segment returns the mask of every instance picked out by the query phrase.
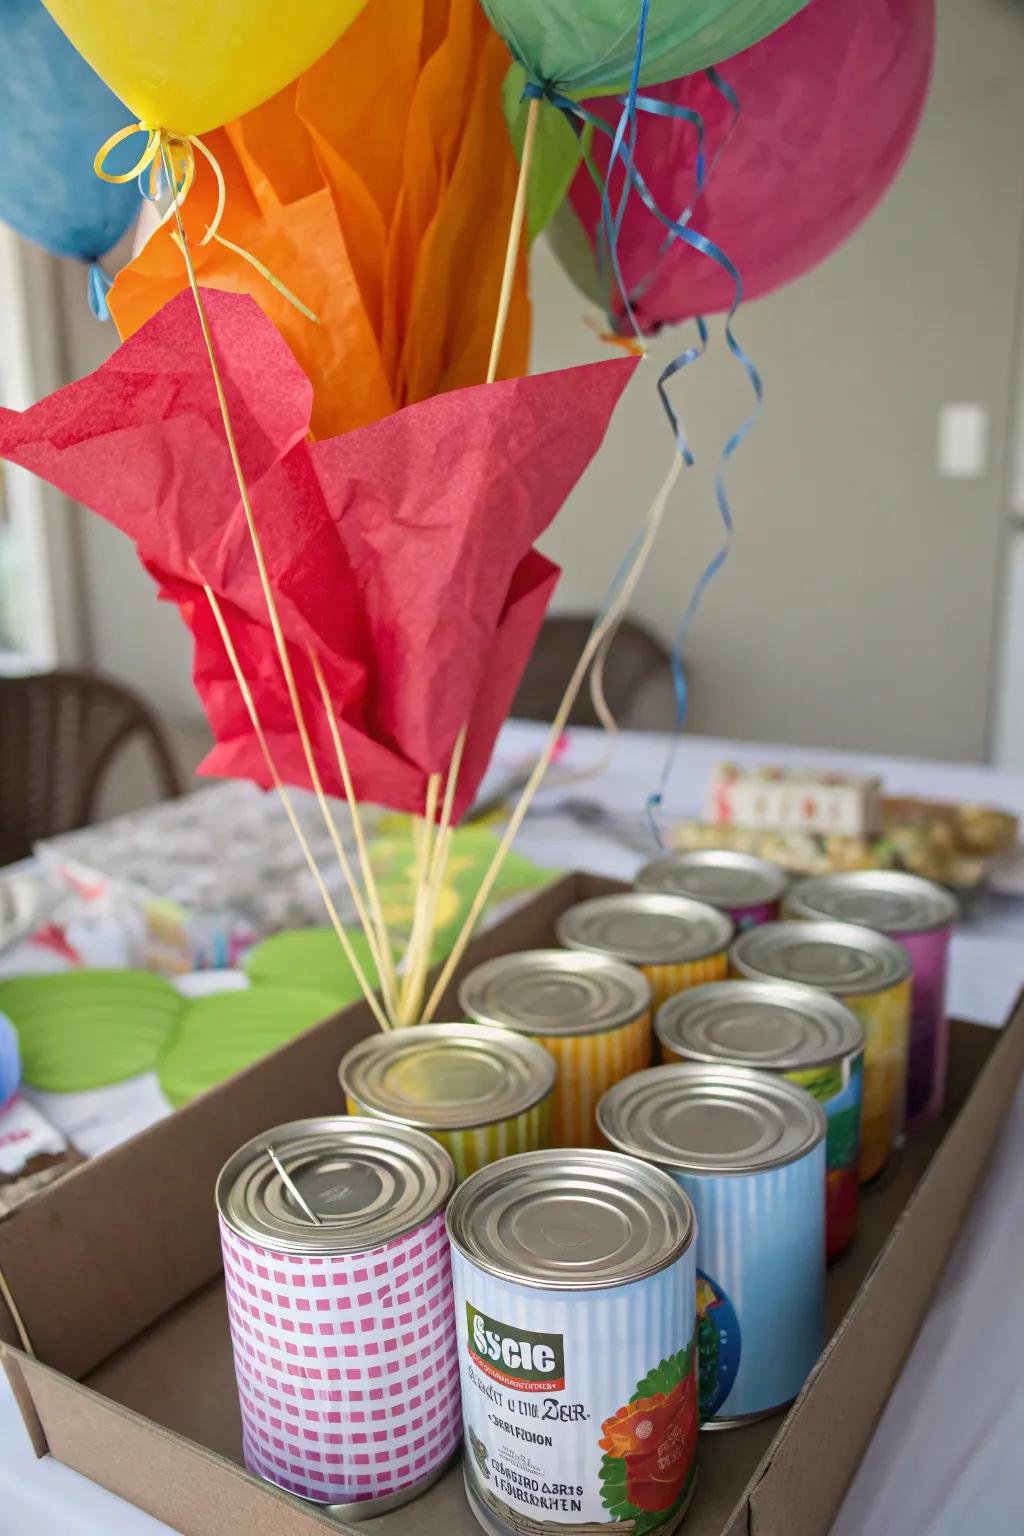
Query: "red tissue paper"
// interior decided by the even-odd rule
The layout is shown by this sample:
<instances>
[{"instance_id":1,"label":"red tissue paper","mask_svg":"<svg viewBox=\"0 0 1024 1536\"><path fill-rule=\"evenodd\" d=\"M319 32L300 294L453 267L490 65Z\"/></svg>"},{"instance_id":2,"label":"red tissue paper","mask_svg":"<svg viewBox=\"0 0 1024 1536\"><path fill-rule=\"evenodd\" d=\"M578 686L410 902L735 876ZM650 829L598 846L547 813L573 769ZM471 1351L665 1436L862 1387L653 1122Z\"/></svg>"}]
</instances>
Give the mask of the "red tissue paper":
<instances>
[{"instance_id":1,"label":"red tissue paper","mask_svg":"<svg viewBox=\"0 0 1024 1536\"><path fill-rule=\"evenodd\" d=\"M439 394L335 439L309 441L312 388L279 333L249 297L209 290L204 299L253 510L324 788L342 794L333 745L309 654L314 650L323 668L358 799L422 814L429 774L446 771L462 725L469 727L454 808L457 818L471 802L509 708L560 572L533 547L594 455L637 360L621 359ZM183 292L143 326L99 369L21 413L0 409L0 456L32 470L127 533L166 597L176 602L195 639L194 681L217 740L200 772L271 782L203 586L216 592L282 779L309 788L309 778L270 625L193 299Z\"/></svg>"}]
</instances>

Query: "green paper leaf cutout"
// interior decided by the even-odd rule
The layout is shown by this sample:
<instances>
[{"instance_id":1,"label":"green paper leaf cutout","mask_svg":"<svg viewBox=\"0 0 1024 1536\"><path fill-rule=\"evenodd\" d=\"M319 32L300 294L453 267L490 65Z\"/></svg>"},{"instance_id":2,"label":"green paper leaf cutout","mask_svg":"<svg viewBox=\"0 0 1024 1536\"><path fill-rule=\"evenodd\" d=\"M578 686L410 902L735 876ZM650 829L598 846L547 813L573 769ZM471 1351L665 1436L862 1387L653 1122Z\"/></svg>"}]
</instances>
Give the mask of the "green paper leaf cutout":
<instances>
[{"instance_id":1,"label":"green paper leaf cutout","mask_svg":"<svg viewBox=\"0 0 1024 1536\"><path fill-rule=\"evenodd\" d=\"M583 145L591 131L587 128L580 139L562 112L543 100L539 109L527 190L527 238L530 243L542 232L565 199L582 157ZM502 105L517 158L521 160L529 103L520 99L527 75L520 65L513 64L506 75L502 90Z\"/></svg>"},{"instance_id":2,"label":"green paper leaf cutout","mask_svg":"<svg viewBox=\"0 0 1024 1536\"><path fill-rule=\"evenodd\" d=\"M261 941L246 953L241 962L242 968L254 987L272 986L318 992L331 999L334 1008L340 1008L361 998L361 990L332 927L299 929L274 934ZM362 932L349 931L348 936L357 959L371 985L377 986L377 973L370 954L369 945Z\"/></svg>"},{"instance_id":3,"label":"green paper leaf cutout","mask_svg":"<svg viewBox=\"0 0 1024 1536\"><path fill-rule=\"evenodd\" d=\"M20 977L0 982L0 1010L8 1015L18 1032L25 1084L48 1092L75 1092L115 1084L154 1068L186 1001L162 978L146 972L127 970L81 970L62 973Z\"/></svg>"},{"instance_id":4,"label":"green paper leaf cutout","mask_svg":"<svg viewBox=\"0 0 1024 1536\"><path fill-rule=\"evenodd\" d=\"M556 258L581 294L605 313L608 308L608 291L601 278L595 257L593 244L571 202L566 200L558 207L546 229L546 238Z\"/></svg>"},{"instance_id":5,"label":"green paper leaf cutout","mask_svg":"<svg viewBox=\"0 0 1024 1536\"><path fill-rule=\"evenodd\" d=\"M187 1004L164 1054L156 1066L160 1087L175 1108L231 1077L330 1015L337 1007L334 997L313 991L270 986L207 996ZM337 1095L340 1112L342 1101L340 1086Z\"/></svg>"}]
</instances>

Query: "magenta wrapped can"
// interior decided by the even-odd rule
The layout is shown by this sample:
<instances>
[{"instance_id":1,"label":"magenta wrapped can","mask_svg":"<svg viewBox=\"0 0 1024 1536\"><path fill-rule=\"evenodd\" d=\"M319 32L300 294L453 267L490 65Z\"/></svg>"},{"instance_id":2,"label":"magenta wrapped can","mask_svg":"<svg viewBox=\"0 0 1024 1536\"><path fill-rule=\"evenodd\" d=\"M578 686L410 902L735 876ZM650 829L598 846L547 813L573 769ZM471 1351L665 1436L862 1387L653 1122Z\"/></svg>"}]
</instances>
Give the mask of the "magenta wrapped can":
<instances>
[{"instance_id":1,"label":"magenta wrapped can","mask_svg":"<svg viewBox=\"0 0 1024 1536\"><path fill-rule=\"evenodd\" d=\"M788 880L786 872L779 866L756 856L725 849L705 849L662 857L644 866L636 877L635 890L688 897L712 906L731 917L738 933L777 919Z\"/></svg>"},{"instance_id":2,"label":"magenta wrapped can","mask_svg":"<svg viewBox=\"0 0 1024 1536\"><path fill-rule=\"evenodd\" d=\"M362 1520L401 1506L439 1477L461 1442L459 1369L445 1208L456 1179L448 1152L423 1132L362 1117L323 1117L280 1126L242 1146L224 1166L216 1186L230 1328L242 1418L244 1459L249 1470L344 1521Z\"/></svg>"},{"instance_id":3,"label":"magenta wrapped can","mask_svg":"<svg viewBox=\"0 0 1024 1536\"><path fill-rule=\"evenodd\" d=\"M787 915L800 919L833 919L869 927L898 941L909 954L913 968L910 1042L906 1084L906 1123L908 1130L934 1120L942 1112L948 1051L948 1022L946 1004L949 945L958 914L957 901L947 889L919 876L896 871L862 870L811 878L795 885L786 896Z\"/></svg>"}]
</instances>

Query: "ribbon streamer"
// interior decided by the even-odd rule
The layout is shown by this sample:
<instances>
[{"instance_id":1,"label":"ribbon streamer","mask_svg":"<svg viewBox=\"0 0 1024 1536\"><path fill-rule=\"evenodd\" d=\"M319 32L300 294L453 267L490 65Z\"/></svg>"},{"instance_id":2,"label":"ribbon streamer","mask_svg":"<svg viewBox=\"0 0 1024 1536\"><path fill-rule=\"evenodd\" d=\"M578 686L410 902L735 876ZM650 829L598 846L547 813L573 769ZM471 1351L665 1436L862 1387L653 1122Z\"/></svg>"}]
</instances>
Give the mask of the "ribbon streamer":
<instances>
[{"instance_id":1,"label":"ribbon streamer","mask_svg":"<svg viewBox=\"0 0 1024 1536\"><path fill-rule=\"evenodd\" d=\"M198 243L204 246L215 240L246 261L288 302L314 324L319 323L317 316L253 254L220 234L219 229L226 207L226 187L223 172L215 156L198 136L176 134L140 122L125 126L106 140L94 156L95 175L108 182L118 184L138 179L143 196L156 203L169 191L172 199L158 227L169 221L182 206L195 181L197 153L205 159L215 178L217 198L213 219ZM124 173L112 173L105 168L111 152L121 143L136 134L146 135L146 143L134 164ZM168 177L173 175L173 186L167 187ZM148 191L144 179L148 171ZM90 285L90 303L94 291Z\"/></svg>"}]
</instances>

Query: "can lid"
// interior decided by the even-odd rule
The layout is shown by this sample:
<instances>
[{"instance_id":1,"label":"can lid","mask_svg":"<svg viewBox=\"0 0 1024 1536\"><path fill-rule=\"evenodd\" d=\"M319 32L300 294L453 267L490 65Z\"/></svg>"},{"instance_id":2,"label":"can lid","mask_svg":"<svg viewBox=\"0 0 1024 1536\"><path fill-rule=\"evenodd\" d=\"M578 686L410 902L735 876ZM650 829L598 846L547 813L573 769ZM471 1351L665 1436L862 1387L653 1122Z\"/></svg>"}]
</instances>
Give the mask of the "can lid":
<instances>
[{"instance_id":1,"label":"can lid","mask_svg":"<svg viewBox=\"0 0 1024 1536\"><path fill-rule=\"evenodd\" d=\"M527 951L500 956L475 968L463 982L459 995L460 1005L469 1017L486 1024L507 1026L522 1033L544 1035L583 1035L611 1029L635 1020L651 1007L652 989L646 977L633 967L599 953L552 949Z\"/></svg>"},{"instance_id":2,"label":"can lid","mask_svg":"<svg viewBox=\"0 0 1024 1536\"><path fill-rule=\"evenodd\" d=\"M663 1167L682 1172L729 1175L756 1173L781 1166L805 1156L826 1136L826 1115L808 1092L781 1077L734 1066L681 1063L648 1069L621 1080L601 1098L596 1115L604 1138L621 1151L652 1160Z\"/></svg>"},{"instance_id":3,"label":"can lid","mask_svg":"<svg viewBox=\"0 0 1024 1536\"><path fill-rule=\"evenodd\" d=\"M560 1290L601 1290L639 1280L672 1264L689 1246L696 1235L695 1213L683 1191L661 1170L618 1153L587 1149L563 1149L519 1154L481 1168L460 1186L448 1207L447 1224L451 1242L470 1262L496 1276L528 1286Z\"/></svg>"},{"instance_id":4,"label":"can lid","mask_svg":"<svg viewBox=\"0 0 1024 1536\"><path fill-rule=\"evenodd\" d=\"M347 1051L338 1071L343 1091L367 1114L430 1131L471 1129L513 1118L535 1106L553 1090L557 1070L553 1058L541 1045L509 1030L472 1023L449 1023L414 1026L369 1036Z\"/></svg>"},{"instance_id":5,"label":"can lid","mask_svg":"<svg viewBox=\"0 0 1024 1536\"><path fill-rule=\"evenodd\" d=\"M685 897L644 892L633 892L594 898L578 904L563 912L556 923L559 942L569 949L595 951L636 964L675 964L704 958L727 949L734 928L729 918L712 906Z\"/></svg>"},{"instance_id":6,"label":"can lid","mask_svg":"<svg viewBox=\"0 0 1024 1536\"><path fill-rule=\"evenodd\" d=\"M863 925L890 934L927 932L951 926L958 918L958 905L951 892L930 880L901 871L864 870L843 872L803 880L793 887L787 899L790 915L800 918L827 919Z\"/></svg>"},{"instance_id":7,"label":"can lid","mask_svg":"<svg viewBox=\"0 0 1024 1536\"><path fill-rule=\"evenodd\" d=\"M665 1049L687 1060L726 1063L781 1072L824 1066L864 1051L863 1024L840 1000L819 989L792 983L741 980L702 984L670 998L656 1013L655 1032Z\"/></svg>"},{"instance_id":8,"label":"can lid","mask_svg":"<svg viewBox=\"0 0 1024 1536\"><path fill-rule=\"evenodd\" d=\"M637 876L635 884L638 891L653 892L686 896L719 908L728 909L777 901L785 891L788 878L784 870L769 861L750 854L724 849L707 849L663 857L645 865Z\"/></svg>"},{"instance_id":9,"label":"can lid","mask_svg":"<svg viewBox=\"0 0 1024 1536\"><path fill-rule=\"evenodd\" d=\"M243 1145L228 1159L216 1181L216 1205L227 1227L245 1239L279 1252L318 1255L357 1253L376 1248L418 1227L444 1206L455 1184L455 1169L444 1147L419 1131L359 1117L336 1116L303 1120L273 1128Z\"/></svg>"},{"instance_id":10,"label":"can lid","mask_svg":"<svg viewBox=\"0 0 1024 1536\"><path fill-rule=\"evenodd\" d=\"M869 928L850 923L789 921L768 923L750 929L735 940L729 952L732 968L748 979L790 981L815 986L843 997L864 995L886 990L910 977L911 963L906 951L892 939Z\"/></svg>"}]
</instances>

